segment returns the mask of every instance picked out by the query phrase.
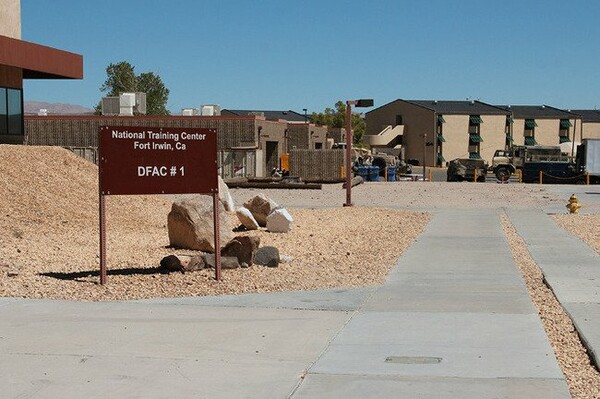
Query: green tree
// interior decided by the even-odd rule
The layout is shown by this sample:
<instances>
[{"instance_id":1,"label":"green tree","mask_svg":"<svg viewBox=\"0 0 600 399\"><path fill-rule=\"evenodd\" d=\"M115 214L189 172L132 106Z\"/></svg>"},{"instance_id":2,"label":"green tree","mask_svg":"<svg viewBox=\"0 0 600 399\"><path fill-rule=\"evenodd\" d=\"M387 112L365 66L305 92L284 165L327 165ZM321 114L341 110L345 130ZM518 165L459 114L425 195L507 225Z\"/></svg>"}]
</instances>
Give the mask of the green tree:
<instances>
[{"instance_id":1,"label":"green tree","mask_svg":"<svg viewBox=\"0 0 600 399\"><path fill-rule=\"evenodd\" d=\"M167 89L158 75L152 72L141 73L137 78L137 91L146 92L147 114L152 115L168 115L169 113L166 107L169 94L169 89Z\"/></svg>"},{"instance_id":2,"label":"green tree","mask_svg":"<svg viewBox=\"0 0 600 399\"><path fill-rule=\"evenodd\" d=\"M322 113L312 113L311 120L314 124L338 128L345 128L346 124L346 104L342 101L336 101L334 108L326 108ZM366 124L363 118L359 114L353 113L351 122L353 133L353 144L361 145L366 128Z\"/></svg>"},{"instance_id":3,"label":"green tree","mask_svg":"<svg viewBox=\"0 0 600 399\"><path fill-rule=\"evenodd\" d=\"M126 92L146 92L146 106L148 115L169 115L168 109L166 108L170 91L164 84L159 75L152 72L141 73L140 75L135 75L135 67L125 61L114 64L110 63L106 69L107 77L105 81L100 88L100 91L106 93L107 96L117 96L121 93ZM96 107L96 113L101 113L101 101Z\"/></svg>"}]
</instances>

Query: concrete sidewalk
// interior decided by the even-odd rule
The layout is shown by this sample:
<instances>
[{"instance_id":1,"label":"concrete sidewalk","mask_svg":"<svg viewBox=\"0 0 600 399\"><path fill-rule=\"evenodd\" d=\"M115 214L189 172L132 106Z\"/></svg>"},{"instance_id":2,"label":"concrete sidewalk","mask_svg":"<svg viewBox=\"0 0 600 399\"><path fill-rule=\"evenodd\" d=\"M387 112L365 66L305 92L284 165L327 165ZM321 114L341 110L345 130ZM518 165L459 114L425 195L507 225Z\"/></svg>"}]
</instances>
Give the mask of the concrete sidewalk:
<instances>
[{"instance_id":1,"label":"concrete sidewalk","mask_svg":"<svg viewBox=\"0 0 600 399\"><path fill-rule=\"evenodd\" d=\"M600 256L585 243L559 227L549 216L542 212L534 211L513 210L507 212L512 223L527 244L529 252L542 271L546 281L563 307L572 319L582 339L588 348L591 356L596 365L600 365Z\"/></svg>"},{"instance_id":2,"label":"concrete sidewalk","mask_svg":"<svg viewBox=\"0 0 600 399\"><path fill-rule=\"evenodd\" d=\"M374 294L335 339L311 369L293 398L406 398L425 397L448 398L569 398L568 389L520 275L515 266L496 210L454 211L437 212L425 232L401 259L384 286Z\"/></svg>"},{"instance_id":3,"label":"concrete sidewalk","mask_svg":"<svg viewBox=\"0 0 600 399\"><path fill-rule=\"evenodd\" d=\"M496 210L453 211L437 212L424 233L401 258L384 285L372 289L338 290L102 303L0 299L0 384L3 398L71 398L141 397L146 398L406 398L425 397L448 398L570 398L567 387L512 257Z\"/></svg>"}]
</instances>

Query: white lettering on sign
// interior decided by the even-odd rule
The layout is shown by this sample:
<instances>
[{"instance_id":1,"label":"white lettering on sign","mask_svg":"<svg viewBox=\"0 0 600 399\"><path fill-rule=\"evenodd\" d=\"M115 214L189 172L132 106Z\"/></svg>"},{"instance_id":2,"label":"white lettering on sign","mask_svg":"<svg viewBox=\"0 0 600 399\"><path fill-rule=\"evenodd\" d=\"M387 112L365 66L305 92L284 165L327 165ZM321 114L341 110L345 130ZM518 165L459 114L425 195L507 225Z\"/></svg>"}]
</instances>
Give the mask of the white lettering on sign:
<instances>
[{"instance_id":1,"label":"white lettering on sign","mask_svg":"<svg viewBox=\"0 0 600 399\"><path fill-rule=\"evenodd\" d=\"M143 150L150 149L150 144L149 142L145 143L141 143L136 141L135 140L133 144L134 148L135 149L139 149Z\"/></svg>"},{"instance_id":2,"label":"white lettering on sign","mask_svg":"<svg viewBox=\"0 0 600 399\"><path fill-rule=\"evenodd\" d=\"M192 134L184 132L181 133L181 138L184 140L205 140L206 138L206 134L196 133Z\"/></svg>"},{"instance_id":3,"label":"white lettering on sign","mask_svg":"<svg viewBox=\"0 0 600 399\"><path fill-rule=\"evenodd\" d=\"M178 142L175 144L175 148L178 150L186 150L186 145L182 143Z\"/></svg>"},{"instance_id":4,"label":"white lettering on sign","mask_svg":"<svg viewBox=\"0 0 600 399\"><path fill-rule=\"evenodd\" d=\"M143 177L150 176L148 177L163 176L167 176L167 169L169 169L165 166L138 166L138 175L139 177Z\"/></svg>"},{"instance_id":5,"label":"white lettering on sign","mask_svg":"<svg viewBox=\"0 0 600 399\"><path fill-rule=\"evenodd\" d=\"M124 131L112 130L111 133L111 137L114 139L132 139L143 140L147 137L145 137L145 133L144 131L140 132L130 132L126 130Z\"/></svg>"},{"instance_id":6,"label":"white lettering on sign","mask_svg":"<svg viewBox=\"0 0 600 399\"><path fill-rule=\"evenodd\" d=\"M165 166L137 166L137 177L166 177L168 176L173 177L180 175L181 176L185 176L185 166L173 166L169 167Z\"/></svg>"},{"instance_id":7,"label":"white lettering on sign","mask_svg":"<svg viewBox=\"0 0 600 399\"><path fill-rule=\"evenodd\" d=\"M173 150L173 148L172 144L166 142L160 143L152 142L152 149L157 150Z\"/></svg>"}]
</instances>

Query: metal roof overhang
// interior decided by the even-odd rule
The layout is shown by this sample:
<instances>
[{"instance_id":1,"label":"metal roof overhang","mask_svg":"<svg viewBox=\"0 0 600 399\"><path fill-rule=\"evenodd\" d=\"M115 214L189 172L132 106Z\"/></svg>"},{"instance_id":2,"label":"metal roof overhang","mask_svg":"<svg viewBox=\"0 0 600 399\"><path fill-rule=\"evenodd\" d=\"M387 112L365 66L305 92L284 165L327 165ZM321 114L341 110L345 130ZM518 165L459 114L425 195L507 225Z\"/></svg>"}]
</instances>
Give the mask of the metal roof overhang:
<instances>
[{"instance_id":1,"label":"metal roof overhang","mask_svg":"<svg viewBox=\"0 0 600 399\"><path fill-rule=\"evenodd\" d=\"M0 35L0 65L4 65L23 69L23 79L83 79L83 58L81 55L53 48Z\"/></svg>"}]
</instances>

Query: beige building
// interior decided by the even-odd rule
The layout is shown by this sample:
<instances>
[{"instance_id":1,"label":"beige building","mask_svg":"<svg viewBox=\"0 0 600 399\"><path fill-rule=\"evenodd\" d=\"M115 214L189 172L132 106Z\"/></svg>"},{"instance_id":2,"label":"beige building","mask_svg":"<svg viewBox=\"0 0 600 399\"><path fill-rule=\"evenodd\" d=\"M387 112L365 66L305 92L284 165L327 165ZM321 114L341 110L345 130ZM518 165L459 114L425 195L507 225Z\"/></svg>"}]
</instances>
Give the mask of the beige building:
<instances>
[{"instance_id":1,"label":"beige building","mask_svg":"<svg viewBox=\"0 0 600 399\"><path fill-rule=\"evenodd\" d=\"M20 0L2 0L2 7L0 7L0 35L16 39L21 39L21 30L20 7Z\"/></svg>"},{"instance_id":2,"label":"beige building","mask_svg":"<svg viewBox=\"0 0 600 399\"><path fill-rule=\"evenodd\" d=\"M575 113L555 108L547 105L526 106L521 105L517 106L498 106L510 112L512 117L512 123L510 127L514 145L558 145L563 143L573 141L574 133L581 128L581 117Z\"/></svg>"},{"instance_id":3,"label":"beige building","mask_svg":"<svg viewBox=\"0 0 600 399\"><path fill-rule=\"evenodd\" d=\"M19 144L24 143L25 133L23 118L23 79L81 79L83 75L83 56L21 40L20 0L3 0L0 9L0 143Z\"/></svg>"},{"instance_id":4,"label":"beige building","mask_svg":"<svg viewBox=\"0 0 600 399\"><path fill-rule=\"evenodd\" d=\"M444 166L447 161L457 158L482 158L490 162L495 150L506 148L510 142L508 137L510 118L510 111L478 101L403 100L399 99L366 113L366 139L369 144L386 145L400 147L405 160L417 159L420 165L424 163L429 166Z\"/></svg>"},{"instance_id":5,"label":"beige building","mask_svg":"<svg viewBox=\"0 0 600 399\"><path fill-rule=\"evenodd\" d=\"M580 142L584 138L600 138L600 110L570 110L581 117L581 128L576 130L574 139Z\"/></svg>"}]
</instances>

